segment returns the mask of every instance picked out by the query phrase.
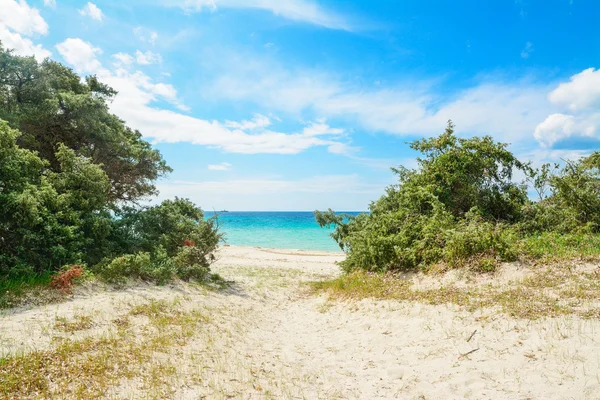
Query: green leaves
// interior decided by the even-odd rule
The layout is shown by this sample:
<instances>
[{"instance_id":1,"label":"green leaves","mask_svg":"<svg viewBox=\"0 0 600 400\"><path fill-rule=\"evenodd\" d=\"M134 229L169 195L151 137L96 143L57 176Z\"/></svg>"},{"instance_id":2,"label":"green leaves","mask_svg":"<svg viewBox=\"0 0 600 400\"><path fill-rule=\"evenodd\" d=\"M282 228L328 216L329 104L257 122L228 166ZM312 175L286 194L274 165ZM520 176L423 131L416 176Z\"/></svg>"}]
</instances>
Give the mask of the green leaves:
<instances>
[{"instance_id":1,"label":"green leaves","mask_svg":"<svg viewBox=\"0 0 600 400\"><path fill-rule=\"evenodd\" d=\"M139 200L156 193L155 180L171 171L157 151L143 139L141 133L131 129L109 111L108 104L117 92L93 76L82 79L69 68L49 60L39 63L32 57L18 57L0 46L0 274L56 270L63 265L83 262L106 272L108 277L132 276L163 282L177 275L186 279L202 279L214 259L214 252L222 237L215 219L205 221L202 210L187 200L177 199L152 207L133 207Z\"/></svg>"},{"instance_id":2,"label":"green leaves","mask_svg":"<svg viewBox=\"0 0 600 400\"><path fill-rule=\"evenodd\" d=\"M548 164L536 170L516 159L505 144L494 142L491 137L458 138L454 134L454 126L450 121L445 131L440 137L415 141L410 146L424 155L418 159L418 169L411 170L401 166L391 170L398 175L398 184L388 187L385 194L370 205L370 212L347 221L330 210L326 212L314 212L320 226L335 225L336 229L332 236L347 253L347 259L340 264L346 272L358 269L382 272L395 270L428 269L439 263L452 267L468 264L479 270L489 271L500 261L513 261L524 251L522 244L524 236L544 231L571 232L600 232L600 153L596 152L589 157L576 162L567 162L562 170L555 174ZM517 170L523 171L541 199L536 204L527 198L527 185L513 181L513 174Z\"/></svg>"},{"instance_id":3,"label":"green leaves","mask_svg":"<svg viewBox=\"0 0 600 400\"><path fill-rule=\"evenodd\" d=\"M147 196L156 194L154 181L171 171L157 150L152 149L149 143L143 140L140 133L127 127L124 122L110 112L108 105L117 92L101 82L94 75L83 80L71 70L56 62L46 61L39 63L32 57L19 57L0 47L0 119L6 120L14 128L20 129L23 133L19 140L19 146L36 151L42 159L50 161L51 170L58 171L61 167L57 154L58 146L63 145L102 168L110 180L109 199L113 206L123 202L135 202Z\"/></svg>"}]
</instances>

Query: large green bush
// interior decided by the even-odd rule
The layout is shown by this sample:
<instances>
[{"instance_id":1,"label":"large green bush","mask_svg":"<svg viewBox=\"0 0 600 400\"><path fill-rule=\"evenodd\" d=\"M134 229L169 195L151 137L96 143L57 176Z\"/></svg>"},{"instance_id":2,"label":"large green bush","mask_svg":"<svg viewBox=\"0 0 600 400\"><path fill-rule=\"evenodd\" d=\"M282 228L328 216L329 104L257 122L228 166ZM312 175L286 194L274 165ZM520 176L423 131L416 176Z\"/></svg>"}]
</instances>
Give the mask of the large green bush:
<instances>
[{"instance_id":1,"label":"large green bush","mask_svg":"<svg viewBox=\"0 0 600 400\"><path fill-rule=\"evenodd\" d=\"M19 272L40 272L58 268L65 264L81 262L85 257L85 250L97 240L102 241L108 234L110 222L108 213L103 212L108 197L109 183L105 173L97 166L64 146L59 146L56 156L60 164L57 171L48 170L48 163L29 150L19 148L16 143L20 133L9 128L6 122L0 120L0 270L3 274Z\"/></svg>"},{"instance_id":2,"label":"large green bush","mask_svg":"<svg viewBox=\"0 0 600 400\"><path fill-rule=\"evenodd\" d=\"M32 57L18 57L0 45L0 274L5 277L26 276L56 271L66 264L85 264L110 280L133 277L163 282L172 278L203 279L214 259L214 252L221 239L215 219L205 221L202 210L187 200L177 199L151 207L132 206L156 193L154 182L170 170L157 150L144 140L140 132L131 129L110 111L108 105L117 92L91 76L83 79L68 68L50 60L39 62Z\"/></svg>"},{"instance_id":3,"label":"large green bush","mask_svg":"<svg viewBox=\"0 0 600 400\"><path fill-rule=\"evenodd\" d=\"M214 252L223 238L219 231L216 217L205 220L201 209L188 200L176 198L173 200L167 200L159 205L141 208L128 208L122 211L115 220L111 240L116 254L127 254L123 256L119 256L111 262L109 258L100 263L99 272L110 280L115 280L128 276L163 281L175 276L187 280L191 279L202 280L209 271L209 266L215 259ZM139 262L143 259L144 263Z\"/></svg>"},{"instance_id":4,"label":"large green bush","mask_svg":"<svg viewBox=\"0 0 600 400\"><path fill-rule=\"evenodd\" d=\"M545 232L590 234L598 232L600 224L600 152L575 162L568 161L562 170L545 165L536 170L518 160L507 149L507 145L495 142L489 137L464 139L454 136L454 126L450 121L445 131L440 137L414 141L410 147L422 153L417 169L412 170L402 167L391 169L398 175L399 183L388 187L384 195L370 205L369 212L355 217L338 215L333 211L315 212L317 222L322 226L336 226L332 236L347 254L347 259L340 264L345 271L360 269L383 272L397 270L426 269L440 263L450 267L470 265L479 270L491 270L499 261L511 261L528 253L524 241L528 236ZM528 184L513 181L513 172L521 171L540 195L539 201L531 201L527 196Z\"/></svg>"}]
</instances>

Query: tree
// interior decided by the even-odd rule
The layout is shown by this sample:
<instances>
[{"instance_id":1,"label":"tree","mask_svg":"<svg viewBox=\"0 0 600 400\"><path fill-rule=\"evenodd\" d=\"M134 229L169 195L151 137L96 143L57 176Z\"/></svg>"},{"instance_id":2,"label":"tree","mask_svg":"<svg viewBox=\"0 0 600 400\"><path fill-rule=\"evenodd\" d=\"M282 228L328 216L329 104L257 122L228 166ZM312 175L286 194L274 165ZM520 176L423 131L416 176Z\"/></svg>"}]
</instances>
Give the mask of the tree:
<instances>
[{"instance_id":1,"label":"tree","mask_svg":"<svg viewBox=\"0 0 600 400\"><path fill-rule=\"evenodd\" d=\"M10 273L39 272L58 268L65 264L83 261L87 255L85 251L88 247L97 246L110 232L110 216L105 209L108 200L110 184L105 172L97 166L64 146L59 146L56 156L59 165L56 171L48 169L49 163L30 150L20 148L17 144L20 133L10 128L6 122L0 120L0 273Z\"/></svg>"},{"instance_id":2,"label":"tree","mask_svg":"<svg viewBox=\"0 0 600 400\"><path fill-rule=\"evenodd\" d=\"M60 161L56 155L60 143L103 168L111 183L109 198L111 203L134 202L142 198L156 193L155 180L171 171L157 150L144 140L140 132L129 128L109 110L109 103L116 93L113 89L102 83L94 76L87 77L84 81L70 69L58 63L48 60L39 63L32 57L18 57L0 45L0 118L8 121L10 125L23 133L19 140L20 146L37 152L42 159L48 160L51 169L56 170L60 169Z\"/></svg>"}]
</instances>

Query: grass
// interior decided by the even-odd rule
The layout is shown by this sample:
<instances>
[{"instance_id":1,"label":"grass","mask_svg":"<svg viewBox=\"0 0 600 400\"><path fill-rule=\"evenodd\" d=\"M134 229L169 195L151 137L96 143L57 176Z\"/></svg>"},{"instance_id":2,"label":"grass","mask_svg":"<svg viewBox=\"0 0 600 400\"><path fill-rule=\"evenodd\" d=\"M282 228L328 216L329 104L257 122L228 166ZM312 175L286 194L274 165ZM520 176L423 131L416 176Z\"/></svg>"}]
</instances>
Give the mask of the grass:
<instances>
[{"instance_id":1,"label":"grass","mask_svg":"<svg viewBox=\"0 0 600 400\"><path fill-rule=\"evenodd\" d=\"M55 329L67 333L73 333L79 331L86 330L92 328L94 325L93 321L91 317L86 315L77 315L74 319L70 321L63 317L57 317L55 324Z\"/></svg>"},{"instance_id":2,"label":"grass","mask_svg":"<svg viewBox=\"0 0 600 400\"><path fill-rule=\"evenodd\" d=\"M416 288L412 281L403 279L392 274L374 274L363 272L347 274L333 280L311 283L312 289L317 293L327 293L332 300L352 299L357 300L368 298L419 302L433 305L454 304L471 311L486 309L495 309L516 318L532 320L545 317L556 317L562 315L576 315L588 319L600 317L600 269L590 272L583 272L555 265L551 267L540 268L533 270L533 275L522 280L509 282L505 285L482 285L468 284L463 287L451 285L430 289Z\"/></svg>"},{"instance_id":3,"label":"grass","mask_svg":"<svg viewBox=\"0 0 600 400\"><path fill-rule=\"evenodd\" d=\"M33 298L35 302L41 304L55 301L59 298L64 297L49 287L52 277L52 272L47 272L40 274L35 274L24 276L11 276L0 278L0 309L10 308L22 304L25 298Z\"/></svg>"},{"instance_id":4,"label":"grass","mask_svg":"<svg viewBox=\"0 0 600 400\"><path fill-rule=\"evenodd\" d=\"M56 347L50 350L36 351L0 359L0 398L61 398L84 399L97 398L107 395L109 388L114 388L133 380L142 383L142 388L149 398L165 398L172 395L171 377L176 374L176 367L163 359L157 359L155 354L164 353L176 346L184 345L188 339L195 335L203 322L209 319L197 310L184 310L179 300L171 302L153 300L148 303L135 306L128 314L116 318L113 322L114 332L98 338L90 337L80 340L61 339ZM82 328L90 323L87 318L82 317L73 321L57 321L59 328L69 330ZM129 321L133 318L147 318L148 324L136 329Z\"/></svg>"},{"instance_id":5,"label":"grass","mask_svg":"<svg viewBox=\"0 0 600 400\"><path fill-rule=\"evenodd\" d=\"M562 234L547 232L537 235L528 237L522 240L521 245L521 251L528 262L543 263L550 263L562 261L579 260L597 261L600 260L600 234Z\"/></svg>"},{"instance_id":6,"label":"grass","mask_svg":"<svg viewBox=\"0 0 600 400\"><path fill-rule=\"evenodd\" d=\"M593 272L578 271L575 264L588 262L592 263L600 261L600 235L544 233L522 239L519 243L519 258L530 267L533 275L522 280L510 282L506 285L491 285L442 286L435 289L424 289L415 287L411 281L402 279L392 273L384 274L376 274L364 272L352 272L333 280L311 283L312 288L315 292L328 294L333 299L359 299L370 298L420 302L433 305L454 304L471 311L482 309L496 309L514 317L532 320L544 317L553 317L563 315L577 315L583 318L596 318L600 316L600 267ZM479 265L465 265L473 272L490 272L495 270L496 264L483 268ZM444 272L449 269L445 264L430 266L429 271L434 274ZM475 257L475 262L486 257Z\"/></svg>"},{"instance_id":7,"label":"grass","mask_svg":"<svg viewBox=\"0 0 600 400\"><path fill-rule=\"evenodd\" d=\"M53 272L47 272L42 274L36 274L25 276L0 278L0 310L13 308L24 305L31 306L35 306L42 305L64 301L70 297L70 293L66 291L61 291L50 287L50 283L54 274ZM199 282L193 281L191 283L207 290L216 292L225 290L231 287L232 282L227 281L217 274L210 273L204 281ZM83 280L90 282L101 282L100 278L91 274L87 274L84 278L75 282L75 286ZM138 284L140 281L130 281L125 284L116 284L117 287L128 286Z\"/></svg>"}]
</instances>

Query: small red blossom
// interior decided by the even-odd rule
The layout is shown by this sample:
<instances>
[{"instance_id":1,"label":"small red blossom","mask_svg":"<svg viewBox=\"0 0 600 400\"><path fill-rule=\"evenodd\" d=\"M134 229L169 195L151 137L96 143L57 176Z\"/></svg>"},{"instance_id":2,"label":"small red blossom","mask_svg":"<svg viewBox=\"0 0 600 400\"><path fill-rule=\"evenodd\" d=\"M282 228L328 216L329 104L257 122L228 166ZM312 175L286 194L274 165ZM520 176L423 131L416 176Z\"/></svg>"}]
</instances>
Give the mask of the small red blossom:
<instances>
[{"instance_id":1,"label":"small red blossom","mask_svg":"<svg viewBox=\"0 0 600 400\"><path fill-rule=\"evenodd\" d=\"M196 243L195 242L191 240L186 238L183 243L183 246L186 247L195 247L196 245Z\"/></svg>"}]
</instances>

